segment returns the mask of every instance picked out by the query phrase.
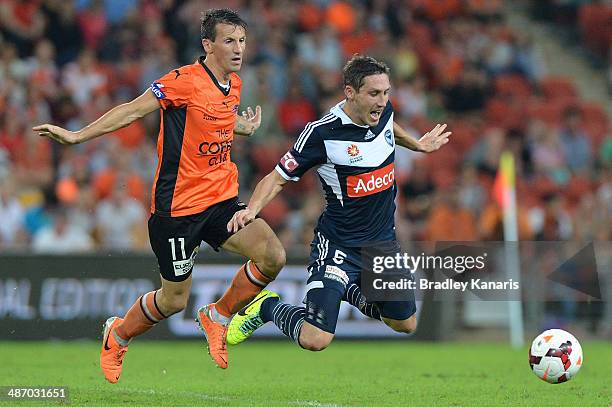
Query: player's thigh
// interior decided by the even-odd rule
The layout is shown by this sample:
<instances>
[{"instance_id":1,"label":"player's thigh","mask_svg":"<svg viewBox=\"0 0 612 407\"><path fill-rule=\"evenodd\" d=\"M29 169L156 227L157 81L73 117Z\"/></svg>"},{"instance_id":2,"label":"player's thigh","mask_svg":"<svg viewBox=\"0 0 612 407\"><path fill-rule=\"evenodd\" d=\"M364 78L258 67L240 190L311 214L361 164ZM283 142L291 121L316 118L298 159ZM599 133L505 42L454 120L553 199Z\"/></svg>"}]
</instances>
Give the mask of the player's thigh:
<instances>
[{"instance_id":1,"label":"player's thigh","mask_svg":"<svg viewBox=\"0 0 612 407\"><path fill-rule=\"evenodd\" d=\"M221 247L229 251L240 254L250 259L255 262L262 272L271 277L275 277L285 263L285 251L279 239L269 226L263 219L258 218L242 229L228 237Z\"/></svg>"},{"instance_id":2,"label":"player's thigh","mask_svg":"<svg viewBox=\"0 0 612 407\"><path fill-rule=\"evenodd\" d=\"M199 229L202 223L199 215L195 215L183 217L165 217L154 214L152 214L148 222L149 235L151 246L158 260L159 271L163 280L171 282L182 282L189 279L201 241L199 234Z\"/></svg>"}]
</instances>

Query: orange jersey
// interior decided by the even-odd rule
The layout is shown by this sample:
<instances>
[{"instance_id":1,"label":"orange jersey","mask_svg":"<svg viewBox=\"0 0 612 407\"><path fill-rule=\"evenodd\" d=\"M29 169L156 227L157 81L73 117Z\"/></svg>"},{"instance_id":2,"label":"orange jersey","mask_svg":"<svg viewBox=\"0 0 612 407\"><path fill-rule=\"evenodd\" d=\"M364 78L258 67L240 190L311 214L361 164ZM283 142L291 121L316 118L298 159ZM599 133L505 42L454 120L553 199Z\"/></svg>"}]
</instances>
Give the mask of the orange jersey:
<instances>
[{"instance_id":1,"label":"orange jersey","mask_svg":"<svg viewBox=\"0 0 612 407\"><path fill-rule=\"evenodd\" d=\"M159 101L162 109L160 113L161 117L160 130L157 144L158 164L152 190L151 211L162 216L184 216L198 213L217 203L238 195L237 168L230 158L234 127L240 101L241 80L235 73L231 74L229 91L223 88L204 64L202 56L199 61L172 71L152 84L151 89Z\"/></svg>"}]
</instances>

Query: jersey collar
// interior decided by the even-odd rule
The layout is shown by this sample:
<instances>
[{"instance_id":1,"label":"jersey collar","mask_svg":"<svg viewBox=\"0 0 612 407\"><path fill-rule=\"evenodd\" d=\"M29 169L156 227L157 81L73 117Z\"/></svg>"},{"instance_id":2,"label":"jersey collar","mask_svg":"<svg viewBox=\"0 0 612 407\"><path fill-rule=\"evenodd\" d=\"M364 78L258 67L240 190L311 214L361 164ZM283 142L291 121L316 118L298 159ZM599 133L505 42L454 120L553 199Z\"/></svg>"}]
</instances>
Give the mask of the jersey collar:
<instances>
[{"instance_id":1,"label":"jersey collar","mask_svg":"<svg viewBox=\"0 0 612 407\"><path fill-rule=\"evenodd\" d=\"M231 79L229 82L229 87L226 89L221 86L212 72L206 65L204 62L205 57L204 56L200 56L198 60L199 64L203 67L217 88L222 92L224 96L228 96L229 93L231 89Z\"/></svg>"},{"instance_id":2,"label":"jersey collar","mask_svg":"<svg viewBox=\"0 0 612 407\"><path fill-rule=\"evenodd\" d=\"M359 125L353 122L351 118L346 114L342 108L344 105L346 101L346 99L341 101L334 106L330 109L330 112L341 119L342 124L345 125L351 124L362 128L369 128L369 126L367 125Z\"/></svg>"}]
</instances>

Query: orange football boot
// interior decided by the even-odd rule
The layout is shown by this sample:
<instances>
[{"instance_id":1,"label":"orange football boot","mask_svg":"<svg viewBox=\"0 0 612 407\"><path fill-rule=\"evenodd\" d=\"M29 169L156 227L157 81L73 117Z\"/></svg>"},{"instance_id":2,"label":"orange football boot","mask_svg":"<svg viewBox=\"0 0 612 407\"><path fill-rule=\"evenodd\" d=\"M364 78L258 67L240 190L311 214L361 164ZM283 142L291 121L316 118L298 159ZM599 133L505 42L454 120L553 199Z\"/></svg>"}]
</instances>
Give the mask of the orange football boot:
<instances>
[{"instance_id":1,"label":"orange football boot","mask_svg":"<svg viewBox=\"0 0 612 407\"><path fill-rule=\"evenodd\" d=\"M228 367L228 354L226 341L227 327L220 323L213 321L210 315L210 311L215 304L209 304L199 309L198 312L196 321L203 332L208 344L208 352L213 360L220 368L225 369Z\"/></svg>"},{"instance_id":2,"label":"orange football boot","mask_svg":"<svg viewBox=\"0 0 612 407\"><path fill-rule=\"evenodd\" d=\"M124 320L118 317L111 317L104 323L103 340L100 357L100 366L105 376L106 380L113 384L117 382L121 374L123 359L129 347L120 345L112 333L114 328Z\"/></svg>"}]
</instances>

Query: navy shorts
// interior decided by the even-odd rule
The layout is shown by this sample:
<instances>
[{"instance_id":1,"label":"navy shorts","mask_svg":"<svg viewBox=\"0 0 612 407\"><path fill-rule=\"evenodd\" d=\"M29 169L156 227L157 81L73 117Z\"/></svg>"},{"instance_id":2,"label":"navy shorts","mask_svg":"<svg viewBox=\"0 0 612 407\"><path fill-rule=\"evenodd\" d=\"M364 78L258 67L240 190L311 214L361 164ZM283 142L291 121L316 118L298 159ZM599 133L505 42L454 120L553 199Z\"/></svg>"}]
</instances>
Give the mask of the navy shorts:
<instances>
[{"instance_id":1,"label":"navy shorts","mask_svg":"<svg viewBox=\"0 0 612 407\"><path fill-rule=\"evenodd\" d=\"M306 313L305 320L311 324L329 333L335 332L339 310L341 300L348 286L353 283L359 285L361 284L361 271L363 267L361 248L357 247L345 247L330 241L320 232L315 229L315 236L311 244L310 261L308 267L309 277L307 282L306 305ZM408 293L409 299L405 301L374 301L380 311L382 317L395 320L406 320L416 312L416 306L413 293ZM399 250L399 244L395 242L390 242L394 250Z\"/></svg>"},{"instance_id":2,"label":"navy shorts","mask_svg":"<svg viewBox=\"0 0 612 407\"><path fill-rule=\"evenodd\" d=\"M160 273L164 279L176 282L184 281L190 276L200 244L204 241L217 251L232 234L227 229L227 224L235 213L247 206L235 197L215 204L198 214L178 217L169 217L152 214L148 222L149 235L151 246L158 260Z\"/></svg>"}]
</instances>

